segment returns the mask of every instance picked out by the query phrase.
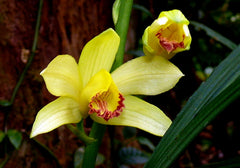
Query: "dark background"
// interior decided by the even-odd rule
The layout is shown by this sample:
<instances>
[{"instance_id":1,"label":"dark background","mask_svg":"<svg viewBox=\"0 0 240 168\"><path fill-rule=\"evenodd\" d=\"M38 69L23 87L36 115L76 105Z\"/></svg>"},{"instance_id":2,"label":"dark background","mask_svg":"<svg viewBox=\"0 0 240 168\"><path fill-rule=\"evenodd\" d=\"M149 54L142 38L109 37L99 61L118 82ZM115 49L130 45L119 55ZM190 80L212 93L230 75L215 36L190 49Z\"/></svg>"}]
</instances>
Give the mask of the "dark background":
<instances>
[{"instance_id":1,"label":"dark background","mask_svg":"<svg viewBox=\"0 0 240 168\"><path fill-rule=\"evenodd\" d=\"M35 140L29 139L31 128L37 113L42 107L55 98L49 94L45 87L43 80L39 74L55 56L62 54L70 54L78 60L81 50L86 42L107 28L114 27L112 20L112 7L113 1L103 0L53 0L44 2L37 50L32 64L17 94L13 107L0 107L0 131L6 131L13 128L22 134L22 139L20 147L17 151L6 138L0 143L0 163L6 160L5 168L21 167L73 167L76 163L74 156L77 149L85 145L64 126L49 133L38 136ZM155 20L161 11L176 9L180 9L188 19L200 22L211 28L238 44L240 32L240 13L238 0L208 0L196 1L184 0L180 1L138 0L133 3L142 6L148 12L134 8L131 19L126 50L135 53L141 48L141 37L145 28ZM0 0L0 100L10 100L14 88L26 64L32 46L37 15L39 1L17 0ZM182 70L185 75L180 81L175 88L163 94L145 98L149 102L159 107L173 120L191 95L206 78L205 69L210 67L214 69L231 51L230 49L208 36L204 31L196 29L191 23L189 27L192 37L191 50L177 54L171 61ZM240 124L238 115L239 111L238 105L240 102L239 98L227 108L210 124L203 130L175 162L173 167L192 168L238 156L240 152ZM149 140L154 146L162 139L142 131L129 128L117 127L109 127L104 137L100 152L104 159L98 167L114 167L122 165L129 167L143 167L143 164L120 163L119 160L124 160L117 154L125 147L133 147L144 153L153 152L147 147L138 141L138 137L143 137ZM91 121L87 120L85 124L88 133L91 127ZM136 56L133 54L126 54L126 60Z\"/></svg>"}]
</instances>

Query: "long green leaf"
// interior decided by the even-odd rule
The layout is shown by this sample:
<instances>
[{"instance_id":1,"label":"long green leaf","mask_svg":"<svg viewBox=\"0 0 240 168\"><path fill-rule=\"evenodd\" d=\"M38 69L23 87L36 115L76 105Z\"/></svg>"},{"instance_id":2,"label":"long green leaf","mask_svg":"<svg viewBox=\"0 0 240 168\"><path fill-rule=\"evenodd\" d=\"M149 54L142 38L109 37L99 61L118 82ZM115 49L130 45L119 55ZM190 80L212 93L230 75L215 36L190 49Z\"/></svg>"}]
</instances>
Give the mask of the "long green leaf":
<instances>
[{"instance_id":1,"label":"long green leaf","mask_svg":"<svg viewBox=\"0 0 240 168\"><path fill-rule=\"evenodd\" d=\"M237 157L231 158L226 160L214 163L208 164L197 168L239 168L240 166L240 158L239 156Z\"/></svg>"},{"instance_id":2,"label":"long green leaf","mask_svg":"<svg viewBox=\"0 0 240 168\"><path fill-rule=\"evenodd\" d=\"M223 36L217 32L208 27L201 23L195 22L197 21L191 21L190 23L197 28L203 29L207 34L208 35L216 40L220 42L229 48L233 50L233 49L237 48L237 45L233 42L227 38Z\"/></svg>"},{"instance_id":3,"label":"long green leaf","mask_svg":"<svg viewBox=\"0 0 240 168\"><path fill-rule=\"evenodd\" d=\"M185 148L198 134L207 124L211 121L225 108L233 101L240 96L240 44L226 59L222 61L205 83L202 84L192 96L176 118L173 122L171 126L162 139L158 145L149 162L144 166L147 168L166 168L170 166L177 158L180 154Z\"/></svg>"}]
</instances>

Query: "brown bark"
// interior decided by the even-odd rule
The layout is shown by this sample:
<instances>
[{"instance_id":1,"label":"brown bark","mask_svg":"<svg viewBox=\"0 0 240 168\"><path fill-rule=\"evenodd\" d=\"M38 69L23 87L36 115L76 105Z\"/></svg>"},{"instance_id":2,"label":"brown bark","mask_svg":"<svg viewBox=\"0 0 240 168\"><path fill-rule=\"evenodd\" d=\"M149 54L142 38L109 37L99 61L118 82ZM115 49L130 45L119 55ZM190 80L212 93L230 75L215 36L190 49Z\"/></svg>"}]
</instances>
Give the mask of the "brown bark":
<instances>
[{"instance_id":1,"label":"brown bark","mask_svg":"<svg viewBox=\"0 0 240 168\"><path fill-rule=\"evenodd\" d=\"M55 161L46 155L36 146L32 140L29 140L29 135L35 116L39 109L48 103L53 97L47 91L44 83L39 74L56 55L63 54L69 54L73 56L78 60L81 50L86 42L107 28L112 26L111 13L112 1L96 0L55 0L51 1L44 1L37 51L33 63L28 71L26 76L18 92L12 108L1 108L0 115L0 130L9 129L16 129L22 132L24 137L21 147L18 151L14 151L5 167L56 167ZM38 7L38 1L1 0L0 3L0 93L0 100L9 100L20 75L26 64L26 60L29 55L28 52L31 50L33 39ZM60 163L64 167L70 167L74 152L81 142L64 127L58 129L48 134L40 135L37 139L41 142L50 147L57 157ZM3 144L0 144L1 155L0 159L5 157L2 151L4 148ZM7 113L9 113L9 117L6 124L3 124Z\"/></svg>"}]
</instances>

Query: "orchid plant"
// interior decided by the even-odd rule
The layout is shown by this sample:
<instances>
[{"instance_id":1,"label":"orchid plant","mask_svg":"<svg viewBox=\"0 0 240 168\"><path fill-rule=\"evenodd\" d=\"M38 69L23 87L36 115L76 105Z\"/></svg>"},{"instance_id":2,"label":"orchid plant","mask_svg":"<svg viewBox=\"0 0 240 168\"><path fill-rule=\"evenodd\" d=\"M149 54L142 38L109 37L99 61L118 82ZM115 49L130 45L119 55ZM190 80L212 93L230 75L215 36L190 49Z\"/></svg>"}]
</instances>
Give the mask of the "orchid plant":
<instances>
[{"instance_id":1,"label":"orchid plant","mask_svg":"<svg viewBox=\"0 0 240 168\"><path fill-rule=\"evenodd\" d=\"M135 127L141 129L157 136L164 136L156 147L139 137L135 137L139 144L146 145L154 152L149 159L143 159L137 150L124 150L119 150L119 161L122 165L121 152L137 154L137 160L145 163L144 168L162 167L167 168L171 166L180 154L200 132L204 128L222 111L231 103L240 96L240 63L240 46L218 33L203 24L194 21L190 22L194 27L203 29L212 38L233 50L214 70L207 80L203 83L187 101L183 108L172 122L158 107L143 100L137 95L155 95L160 94L174 87L183 74L178 68L169 61L176 53L190 49L191 37L188 27L189 22L180 10L163 11L153 23L145 29L142 39L144 55L131 60L123 64L124 50L133 0L115 0L113 8L113 19L115 26L115 30L109 28L94 38L85 45L78 62L71 55L60 55L53 59L41 73L49 92L58 98L48 104L39 111L34 122L31 133L31 138L50 131L66 124L70 130L81 140L85 143L79 154L77 149L74 155L74 167L94 168L96 164L96 159L107 125L118 125ZM4 131L0 131L0 142L4 143L4 152L1 159L1 168L9 161L11 166L13 158L11 158L12 150L7 149L9 141L17 149L24 148L26 144L21 147L22 137L22 130L18 131L8 128L9 108L4 108ZM9 107L13 105L16 94L34 57L37 46L43 0L40 0L32 49L27 63L12 94L10 101L6 100L0 100L0 106ZM235 157L218 163L212 163L203 167L212 167L239 165L239 158ZM85 134L83 127L84 121L88 116L93 122L89 135ZM36 140L37 144L56 160L56 165L61 167L53 153ZM145 8L136 4L135 8L146 12ZM123 155L128 160L132 155Z\"/></svg>"},{"instance_id":2,"label":"orchid plant","mask_svg":"<svg viewBox=\"0 0 240 168\"><path fill-rule=\"evenodd\" d=\"M53 59L45 69L40 73L44 80L47 88L50 93L58 98L48 104L39 111L33 125L30 137L32 138L40 134L49 132L65 124L79 123L89 116L94 121L90 137L96 138L99 142L93 142L87 145L83 160L83 167L94 167L94 162L104 131L103 125L116 125L136 127L157 136L163 136L170 126L172 122L159 108L137 97L137 95L158 95L171 89L176 85L180 78L184 76L182 72L173 64L168 59L172 58L176 53L190 48L191 38L187 25L190 24L179 10L168 11L162 12L152 25L146 28L143 37L143 50L145 55L131 60L122 64L128 24L126 24L130 17L130 13L133 1L131 0L121 4L117 13L116 28L117 33L111 28L106 30L88 42L83 49L78 62L70 55L60 55ZM120 23L124 23L125 27L122 27Z\"/></svg>"},{"instance_id":3,"label":"orchid plant","mask_svg":"<svg viewBox=\"0 0 240 168\"><path fill-rule=\"evenodd\" d=\"M51 61L47 68L41 72L46 84L47 88L51 94L60 97L42 108L38 113L32 129L31 138L39 134L48 132L62 125L70 123L77 123L88 116L98 123L109 125L120 125L136 127L158 136L163 136L170 125L171 121L159 108L140 99L132 95L156 95L167 91L173 87L183 75L179 69L165 58L158 56L142 56L129 61L118 68L110 74L109 72L113 63L120 41L119 37L113 29L108 29L88 42L85 46L81 54L78 65L72 56L68 55L60 55Z\"/></svg>"}]
</instances>

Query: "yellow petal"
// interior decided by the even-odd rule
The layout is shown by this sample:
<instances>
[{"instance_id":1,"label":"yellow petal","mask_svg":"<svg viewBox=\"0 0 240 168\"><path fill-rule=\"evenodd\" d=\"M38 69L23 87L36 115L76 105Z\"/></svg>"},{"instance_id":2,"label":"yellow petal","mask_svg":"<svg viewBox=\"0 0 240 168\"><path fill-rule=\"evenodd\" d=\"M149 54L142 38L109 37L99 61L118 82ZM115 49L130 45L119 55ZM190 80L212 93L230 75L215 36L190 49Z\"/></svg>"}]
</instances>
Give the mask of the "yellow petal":
<instances>
[{"instance_id":1,"label":"yellow petal","mask_svg":"<svg viewBox=\"0 0 240 168\"><path fill-rule=\"evenodd\" d=\"M61 97L50 103L41 109L38 113L34 122L32 130L30 137L33 137L43 133L49 132L56 128L61 126L62 125L70 123L77 123L82 119L79 108L79 104L77 102L70 98L66 97Z\"/></svg>"},{"instance_id":2,"label":"yellow petal","mask_svg":"<svg viewBox=\"0 0 240 168\"><path fill-rule=\"evenodd\" d=\"M121 112L124 105L122 104L123 98L115 84L112 79L110 74L105 70L101 70L91 78L89 82L83 90L81 94L81 106L87 107L86 108L85 112L86 111L87 113L90 107L90 109L89 113L96 113L101 117L102 117L107 120L113 117L118 116L120 112Z\"/></svg>"},{"instance_id":3,"label":"yellow petal","mask_svg":"<svg viewBox=\"0 0 240 168\"><path fill-rule=\"evenodd\" d=\"M82 86L79 69L77 64L75 60L72 56L68 55L59 55L50 62L46 69L44 69L41 73L45 81L48 91L52 94L56 96L66 96L71 97L77 100L78 102L79 98L79 95L82 88Z\"/></svg>"},{"instance_id":4,"label":"yellow petal","mask_svg":"<svg viewBox=\"0 0 240 168\"><path fill-rule=\"evenodd\" d=\"M171 124L171 120L158 108L157 107L142 100L136 97L132 96L125 96L125 108L121 114L120 116L110 119L107 121L99 117L95 114L90 115L91 118L95 121L102 124L111 125L118 125L135 127L143 130L155 135L159 136L163 136Z\"/></svg>"},{"instance_id":5,"label":"yellow petal","mask_svg":"<svg viewBox=\"0 0 240 168\"><path fill-rule=\"evenodd\" d=\"M93 75L94 75L99 71L103 69L110 71L111 68L114 60L115 59L115 55L118 49L119 45L120 39L116 32L112 29L110 28L105 31L94 38L85 45L81 54L79 62L80 71L81 71L83 79L83 86L85 86Z\"/></svg>"},{"instance_id":6,"label":"yellow petal","mask_svg":"<svg viewBox=\"0 0 240 168\"><path fill-rule=\"evenodd\" d=\"M124 64L114 71L111 75L119 90L123 95L133 94L150 95L156 95L169 90L174 87L179 80L183 75L181 71L178 68L165 58L157 56L143 56L132 60Z\"/></svg>"},{"instance_id":7,"label":"yellow petal","mask_svg":"<svg viewBox=\"0 0 240 168\"><path fill-rule=\"evenodd\" d=\"M162 49L160 53L159 51L159 40L153 36L151 35L155 33L149 32L150 26L148 26L145 30L142 38L143 44L143 51L145 55L160 55L162 53ZM156 30L156 32L155 35L157 32Z\"/></svg>"},{"instance_id":8,"label":"yellow petal","mask_svg":"<svg viewBox=\"0 0 240 168\"><path fill-rule=\"evenodd\" d=\"M175 22L188 25L189 23L189 22L186 18L182 13L180 10L174 9L175 10L165 11L161 12L158 18L165 17L174 22Z\"/></svg>"}]
</instances>

